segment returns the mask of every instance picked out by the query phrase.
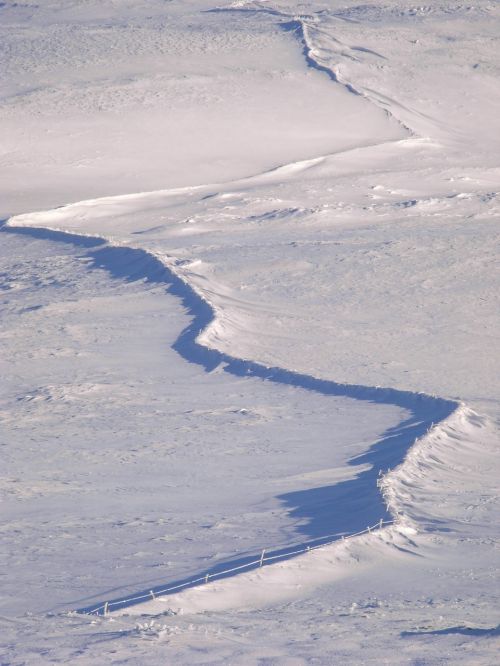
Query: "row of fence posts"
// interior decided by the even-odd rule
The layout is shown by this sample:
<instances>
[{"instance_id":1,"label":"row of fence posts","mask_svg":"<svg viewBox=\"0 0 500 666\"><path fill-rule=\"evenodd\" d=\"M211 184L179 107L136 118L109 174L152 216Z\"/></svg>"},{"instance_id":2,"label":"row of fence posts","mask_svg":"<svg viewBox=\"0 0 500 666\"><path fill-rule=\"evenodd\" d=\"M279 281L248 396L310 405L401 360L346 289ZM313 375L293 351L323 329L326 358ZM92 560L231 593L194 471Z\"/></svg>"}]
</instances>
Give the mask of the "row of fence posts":
<instances>
[{"instance_id":1,"label":"row of fence posts","mask_svg":"<svg viewBox=\"0 0 500 666\"><path fill-rule=\"evenodd\" d=\"M154 600L163 595L175 590L181 589L191 585L195 586L196 583L203 583L207 584L211 578L215 578L239 569L245 569L257 564L259 569L264 566L266 559L272 560L281 558L285 558L294 554L299 554L307 552L335 543L338 539L313 546L308 545L301 550L291 551L267 558L265 556L268 549L264 548L262 551L259 559L244 565L211 574L207 572L204 577L198 578L164 590L150 590L148 594L123 600L111 601L106 601L103 605L89 611L88 614L99 614L102 609L104 615L109 614L111 606L124 606L133 602L144 601L148 599ZM391 520L385 521L382 518L378 523L372 526L368 526L365 530L354 534L341 536L341 541L366 533L372 533L373 530L382 528L384 524L390 524L395 521Z\"/></svg>"}]
</instances>

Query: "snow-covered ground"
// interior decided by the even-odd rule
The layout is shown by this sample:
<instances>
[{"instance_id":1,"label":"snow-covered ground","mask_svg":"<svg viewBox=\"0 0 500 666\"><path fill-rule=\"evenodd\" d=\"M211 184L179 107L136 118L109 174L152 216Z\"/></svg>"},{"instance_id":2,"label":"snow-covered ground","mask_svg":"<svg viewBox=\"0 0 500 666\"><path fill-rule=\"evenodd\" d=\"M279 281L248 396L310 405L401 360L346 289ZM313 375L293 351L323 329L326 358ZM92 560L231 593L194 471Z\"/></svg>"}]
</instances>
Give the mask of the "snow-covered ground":
<instances>
[{"instance_id":1,"label":"snow-covered ground","mask_svg":"<svg viewBox=\"0 0 500 666\"><path fill-rule=\"evenodd\" d=\"M500 119L500 7L494 2L436 4L272 1L236 2L76 1L45 3L0 3L4 78L0 101L3 231L0 236L2 339L2 599L2 663L496 664L499 647L498 578L499 307ZM72 613L243 563L261 554L327 537L333 543L298 556L96 617ZM340 539L384 518L395 523L349 540Z\"/></svg>"}]
</instances>

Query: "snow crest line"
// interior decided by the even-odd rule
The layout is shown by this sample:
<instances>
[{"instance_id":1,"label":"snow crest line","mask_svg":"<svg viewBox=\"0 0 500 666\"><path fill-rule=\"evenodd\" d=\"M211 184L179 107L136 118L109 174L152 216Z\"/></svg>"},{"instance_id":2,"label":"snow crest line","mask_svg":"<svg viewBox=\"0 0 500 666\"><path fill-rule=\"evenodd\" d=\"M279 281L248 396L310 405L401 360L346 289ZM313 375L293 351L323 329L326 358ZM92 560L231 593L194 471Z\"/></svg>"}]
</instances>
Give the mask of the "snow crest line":
<instances>
[{"instance_id":1,"label":"snow crest line","mask_svg":"<svg viewBox=\"0 0 500 666\"><path fill-rule=\"evenodd\" d=\"M228 12L251 13L257 14L262 13L277 17L284 20L279 26L284 30L295 34L302 46L302 53L308 67L316 70L325 74L334 82L342 86L349 92L364 99L375 106L400 125L410 137L418 136L413 130L393 113L369 94L377 91L364 91L355 87L352 83L343 78L334 66L322 62L314 44L314 40L310 33L311 27L307 20L315 22L315 15L305 15L289 14L260 2L254 2L247 6L235 4L231 6L212 9L207 12ZM374 52L369 49L358 47L358 51ZM343 43L331 37L338 45Z\"/></svg>"},{"instance_id":2,"label":"snow crest line","mask_svg":"<svg viewBox=\"0 0 500 666\"><path fill-rule=\"evenodd\" d=\"M334 543L338 540L339 535L330 535L338 538L315 545L309 545L275 555L266 556L267 549L263 549L260 557L242 565L214 573L208 573L202 576L162 589L154 588L138 596L104 602L103 604L84 609L80 609L75 612L93 615L106 615L114 610L123 610L124 608L161 597L203 584L207 584L217 578L223 578L240 573L244 570L248 571L262 567L267 563L272 561L289 559L300 554L304 554ZM381 530L384 525L394 524L394 521L385 521L381 519L378 524L371 526L360 532L346 536L342 535L342 542L371 532L377 529Z\"/></svg>"},{"instance_id":3,"label":"snow crest line","mask_svg":"<svg viewBox=\"0 0 500 666\"><path fill-rule=\"evenodd\" d=\"M208 372L219 366L226 372L239 377L250 377L292 386L326 395L347 397L379 404L391 404L408 410L412 415L396 427L390 429L362 455L349 463L357 465L369 463L369 469L359 474L353 479L339 484L355 493L362 491L368 495L372 517L380 527L389 522L394 523L390 529L403 535L416 533L416 525L404 511L404 496L400 481L401 474L408 475L438 428L460 428L460 420L470 412L462 403L422 393L388 388L340 383L277 367L269 367L253 360L238 358L202 344L199 339L206 329L217 322L217 312L210 302L179 270L175 258L142 249L121 245L101 237L70 233L45 227L50 211L10 218L3 228L4 232L18 233L53 241L60 241L84 246L94 267L105 269L114 277L133 281L141 279L153 283L166 285L169 293L178 297L192 317L192 321L181 333L172 348L189 362L198 363ZM163 586L128 597L124 597L77 610L86 613L102 613L114 605L123 608L158 595L204 583L214 576L222 577L231 576L260 562L260 555L250 555L223 562L195 579L174 581L167 587ZM310 542L317 541L315 548L365 532L367 523L359 524L359 518L349 534L323 535L315 541L310 539L286 548L267 552L266 560L285 560L311 549ZM43 222L43 227L31 226L39 216Z\"/></svg>"},{"instance_id":4,"label":"snow crest line","mask_svg":"<svg viewBox=\"0 0 500 666\"><path fill-rule=\"evenodd\" d=\"M310 27L306 21L300 17L296 17L281 26L286 30L291 30L296 33L303 46L302 52L308 66L326 74L333 81L343 86L349 92L364 99L383 111L387 117L395 121L407 132L410 137L415 137L416 135L414 131L388 109L380 105L375 99L365 92L357 88L351 83L343 78L335 68L321 62L314 46L314 41L310 34Z\"/></svg>"},{"instance_id":5,"label":"snow crest line","mask_svg":"<svg viewBox=\"0 0 500 666\"><path fill-rule=\"evenodd\" d=\"M307 64L311 68L324 73L333 81L345 87L351 93L357 96L366 97L363 93L357 89L350 83L342 79L338 72L332 67L321 63L315 52L314 45L309 33L309 27L303 18L295 18L282 25L282 28L288 31L295 32L303 46L303 54Z\"/></svg>"}]
</instances>

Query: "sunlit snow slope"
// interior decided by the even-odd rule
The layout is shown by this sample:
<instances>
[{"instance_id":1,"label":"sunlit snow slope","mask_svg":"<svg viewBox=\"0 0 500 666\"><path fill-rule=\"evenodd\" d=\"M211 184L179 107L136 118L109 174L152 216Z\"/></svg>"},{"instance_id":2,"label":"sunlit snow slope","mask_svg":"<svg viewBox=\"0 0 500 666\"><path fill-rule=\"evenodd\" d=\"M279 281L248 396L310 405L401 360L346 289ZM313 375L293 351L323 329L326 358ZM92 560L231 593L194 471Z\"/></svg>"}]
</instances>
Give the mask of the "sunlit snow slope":
<instances>
[{"instance_id":1,"label":"sunlit snow slope","mask_svg":"<svg viewBox=\"0 0 500 666\"><path fill-rule=\"evenodd\" d=\"M314 469L286 471L288 494L273 487L284 450L269 450L264 472L240 476L259 461L239 456L230 474L235 489L220 491L213 516L232 505L243 518L228 521L247 539L243 553L262 545L284 545L293 531L311 530L320 508L340 500L348 463L363 465L354 478L371 480L370 490L397 521L395 526L249 573L127 609L126 613L166 614L159 624L133 625L127 616L116 618L115 637L100 619L94 635L122 639L122 659L195 661L200 649L216 663L319 659L323 663L413 663L422 656L434 664L444 645L453 663L493 663L498 638L494 582L498 539L498 352L499 310L498 233L500 169L498 165L498 8L490 3L417 7L405 2L367 5L281 2L237 2L216 8L202 1L188 11L181 4L72 5L55 18L49 9L2 7L14 28L8 40L8 90L0 109L6 131L4 213L23 212L7 221L8 242L25 239L53 244L76 241L68 235L105 239L117 249L86 250L85 258L114 289L133 289L133 305L153 296L148 312L170 307L161 284L174 281L196 326L188 329L193 347L186 351L179 327L170 327L170 342L184 358L172 356L173 377L186 384L178 409L196 409L205 391L235 391L230 364L245 362L236 389L277 407L301 424L287 426L287 438L302 427L296 462L315 460L308 433L337 431L336 456L352 437L348 450L330 463L319 441ZM212 494L196 479L189 513L198 555L215 545L222 560L239 552L194 515ZM70 638L46 641L53 655L79 649L83 659L96 659L96 646L82 636L83 619L75 619ZM367 457L374 446L351 448L372 438L390 447L395 432L403 447L392 465ZM203 463L205 439L179 466L203 466L224 485L228 461ZM371 501L341 514L338 531L349 533L370 519ZM35 396L19 389L24 367L9 375L22 400L53 400L57 388L41 387ZM123 594L123 581L107 587L97 585L74 606ZM264 441L277 441L271 426L276 415L259 407L250 412L262 424ZM354 400L355 416L330 419L329 400ZM148 589L158 577L144 579L140 568L126 581L129 591ZM161 345L146 343L146 357L130 369L157 365ZM166 270L162 279L133 267L137 256ZM138 410L122 407L120 377L112 406L117 420ZM241 427L233 423L244 408L232 397L228 424L240 436ZM331 493L318 498L322 470L330 468ZM39 419L58 417L47 405L31 418L36 439ZM272 513L273 499L287 497L288 508L277 521ZM150 428L179 421L163 407ZM23 625L27 645L43 622L39 619ZM244 502L261 496L262 523ZM103 336L109 325L92 305L89 310ZM116 63L105 77L101 68L113 47ZM269 369L269 382L256 383L255 368ZM83 201L42 212L27 212L79 198ZM66 397L83 383L66 375ZM143 648L140 638L166 639L154 648ZM126 497L153 498L127 484ZM287 376L289 404L276 390ZM192 369L185 360L201 362L212 374ZM103 426L91 421L88 427L98 439ZM22 37L26 24L33 31L28 48ZM17 410L7 398L6 413L14 421ZM212 350L211 365L203 361L203 349ZM130 305L115 314L127 322ZM79 355L93 340L82 336ZM239 609L236 627L227 609ZM155 555L138 554L144 567ZM81 563L85 576L95 555ZM228 441L217 425L215 441ZM133 532L114 540L116 550ZM15 320L5 337L12 345ZM335 387L329 397L316 386Z\"/></svg>"}]
</instances>

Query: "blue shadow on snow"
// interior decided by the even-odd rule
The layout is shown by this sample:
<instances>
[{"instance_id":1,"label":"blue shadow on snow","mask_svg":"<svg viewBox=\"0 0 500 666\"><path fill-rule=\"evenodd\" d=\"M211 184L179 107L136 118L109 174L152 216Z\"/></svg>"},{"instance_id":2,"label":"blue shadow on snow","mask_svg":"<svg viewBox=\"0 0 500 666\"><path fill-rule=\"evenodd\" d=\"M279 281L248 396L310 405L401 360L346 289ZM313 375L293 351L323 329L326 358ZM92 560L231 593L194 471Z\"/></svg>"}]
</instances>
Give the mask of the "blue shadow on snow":
<instances>
[{"instance_id":1,"label":"blue shadow on snow","mask_svg":"<svg viewBox=\"0 0 500 666\"><path fill-rule=\"evenodd\" d=\"M448 417L456 408L456 402L422 394L388 388L343 384L276 367L268 367L252 361L235 358L225 353L206 348L196 342L197 335L213 321L213 310L194 290L159 260L145 250L110 246L103 239L80 236L63 232L27 227L2 227L4 232L29 235L33 238L68 243L86 249L85 256L91 260L91 267L104 269L114 278L130 281L140 280L155 284L164 284L169 293L179 298L192 317L191 323L181 332L173 347L186 361L197 364L209 371L222 364L225 372L240 377L251 377L316 392L323 395L345 397L377 404L391 404L409 411L411 416L396 427L388 429L366 452L349 461L352 466L370 465L369 469L359 473L353 478L333 485L287 493L277 497L288 507L291 516L304 522L297 530L302 540L291 546L266 551L266 558L290 559L290 550L304 550L308 545L315 546L364 530L368 526L390 518L377 484L380 472L395 468L401 463L415 439L424 435L431 425ZM190 588L200 583L192 583L193 578L216 575L218 580L235 574L221 574L225 570L250 565L245 570L257 567L260 554L254 553L220 562L200 574L169 582L168 587ZM136 604L129 597L161 593L165 584L109 601L111 609L123 608ZM103 604L99 603L77 609L82 613L103 613Z\"/></svg>"}]
</instances>

